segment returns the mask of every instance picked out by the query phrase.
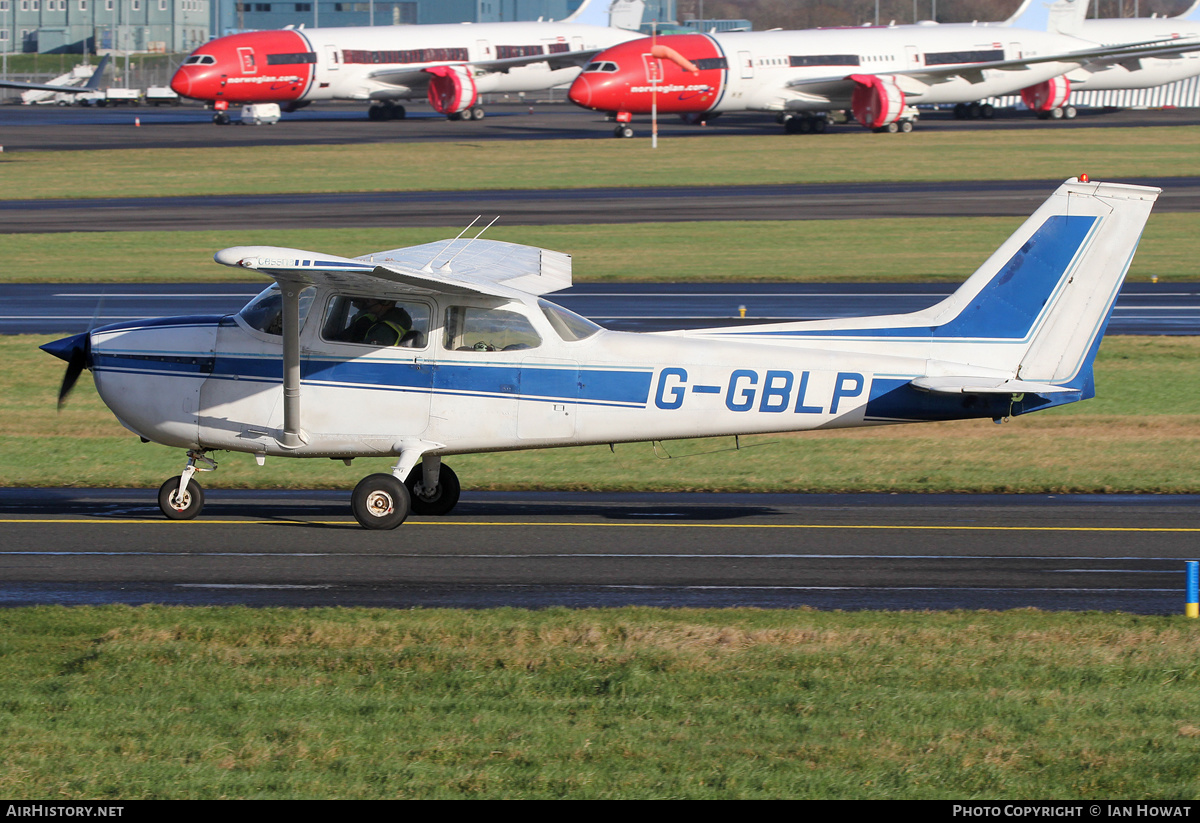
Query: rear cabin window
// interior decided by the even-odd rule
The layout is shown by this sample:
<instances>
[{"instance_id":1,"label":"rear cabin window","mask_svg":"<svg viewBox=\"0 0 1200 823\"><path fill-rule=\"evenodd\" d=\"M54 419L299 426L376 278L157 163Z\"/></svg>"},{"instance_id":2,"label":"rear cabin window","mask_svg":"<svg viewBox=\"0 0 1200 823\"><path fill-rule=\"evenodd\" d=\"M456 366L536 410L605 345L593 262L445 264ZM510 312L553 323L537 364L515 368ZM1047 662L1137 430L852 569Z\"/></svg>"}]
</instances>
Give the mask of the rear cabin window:
<instances>
[{"instance_id":1,"label":"rear cabin window","mask_svg":"<svg viewBox=\"0 0 1200 823\"><path fill-rule=\"evenodd\" d=\"M430 315L429 307L424 303L339 295L331 299L322 328L322 336L325 340L381 347L426 348Z\"/></svg>"},{"instance_id":2,"label":"rear cabin window","mask_svg":"<svg viewBox=\"0 0 1200 823\"><path fill-rule=\"evenodd\" d=\"M524 350L538 347L542 343L541 338L528 319L522 314L511 310L457 306L452 306L446 310L444 345L448 351L469 351L486 352Z\"/></svg>"}]
</instances>

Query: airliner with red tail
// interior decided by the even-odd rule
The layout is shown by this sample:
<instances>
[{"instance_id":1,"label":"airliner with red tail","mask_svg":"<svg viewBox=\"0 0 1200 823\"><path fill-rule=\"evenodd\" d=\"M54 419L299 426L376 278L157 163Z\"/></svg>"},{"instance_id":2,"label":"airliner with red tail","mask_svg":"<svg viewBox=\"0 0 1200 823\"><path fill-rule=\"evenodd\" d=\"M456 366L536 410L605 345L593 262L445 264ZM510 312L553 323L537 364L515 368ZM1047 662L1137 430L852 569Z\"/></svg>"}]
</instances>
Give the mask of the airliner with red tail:
<instances>
[{"instance_id":1,"label":"airliner with red tail","mask_svg":"<svg viewBox=\"0 0 1200 823\"><path fill-rule=\"evenodd\" d=\"M1053 4L1029 3L1007 25L937 24L836 29L672 35L625 42L600 52L571 85L569 96L579 106L616 115L616 136L632 137L632 114L672 113L700 121L730 111L774 112L789 132L824 131L834 111L848 110L863 127L890 132L911 131L917 116L916 104L954 104L1025 91L1035 101L1047 97L1056 78L1081 66L1185 53L1200 47L1197 41L1129 42L1102 47L1077 36L1086 15L1088 0L1059 0Z\"/></svg>"},{"instance_id":2,"label":"airliner with red tail","mask_svg":"<svg viewBox=\"0 0 1200 823\"><path fill-rule=\"evenodd\" d=\"M215 110L214 123L227 125L229 106L273 102L288 112L320 100L370 100L369 117L374 120L404 118L407 110L396 101L426 97L435 110L453 119L481 119L484 115L478 96L491 92L533 92L569 83L596 52L639 36L641 2L586 0L578 10L564 21L288 29L239 33L214 39L190 53L171 80L171 88L181 96L210 102ZM626 7L636 7L636 14L631 16ZM610 21L634 30L608 25Z\"/></svg>"}]
</instances>

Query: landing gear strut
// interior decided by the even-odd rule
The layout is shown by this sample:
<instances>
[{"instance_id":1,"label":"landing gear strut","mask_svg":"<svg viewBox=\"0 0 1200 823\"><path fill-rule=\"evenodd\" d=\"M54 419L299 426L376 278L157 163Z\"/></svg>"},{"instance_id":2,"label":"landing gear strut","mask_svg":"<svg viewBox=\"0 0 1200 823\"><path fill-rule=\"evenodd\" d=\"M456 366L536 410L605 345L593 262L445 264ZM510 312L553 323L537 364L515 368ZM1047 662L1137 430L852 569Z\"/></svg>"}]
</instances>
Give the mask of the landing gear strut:
<instances>
[{"instance_id":1,"label":"landing gear strut","mask_svg":"<svg viewBox=\"0 0 1200 823\"><path fill-rule=\"evenodd\" d=\"M165 481L159 489L158 500L160 509L168 519L179 520L190 520L198 516L204 506L204 496L202 488L192 478L196 471L214 471L217 467L217 462L206 456L202 450L189 450L187 464L182 474ZM206 465L197 466L197 460Z\"/></svg>"}]
</instances>

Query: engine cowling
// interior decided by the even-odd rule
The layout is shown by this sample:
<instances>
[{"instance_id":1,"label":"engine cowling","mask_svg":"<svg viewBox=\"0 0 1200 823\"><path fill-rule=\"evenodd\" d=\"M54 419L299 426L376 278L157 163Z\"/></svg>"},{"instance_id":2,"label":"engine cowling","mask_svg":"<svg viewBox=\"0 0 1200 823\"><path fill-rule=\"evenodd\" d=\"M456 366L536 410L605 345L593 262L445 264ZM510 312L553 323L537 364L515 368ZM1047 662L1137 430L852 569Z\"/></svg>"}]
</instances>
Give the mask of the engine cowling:
<instances>
[{"instance_id":1,"label":"engine cowling","mask_svg":"<svg viewBox=\"0 0 1200 823\"><path fill-rule=\"evenodd\" d=\"M882 127L899 119L905 107L905 96L894 78L871 75L851 75L850 79L857 83L851 99L851 110L856 120L865 127L874 129Z\"/></svg>"},{"instance_id":2,"label":"engine cowling","mask_svg":"<svg viewBox=\"0 0 1200 823\"><path fill-rule=\"evenodd\" d=\"M1070 93L1070 82L1065 76L1059 76L1021 90L1021 97L1026 106L1032 111L1051 111L1064 105L1068 100Z\"/></svg>"},{"instance_id":3,"label":"engine cowling","mask_svg":"<svg viewBox=\"0 0 1200 823\"><path fill-rule=\"evenodd\" d=\"M448 115L459 113L472 107L478 99L477 88L470 68L462 65L436 66L425 70L433 76L429 83L428 98L431 105L437 112Z\"/></svg>"}]
</instances>

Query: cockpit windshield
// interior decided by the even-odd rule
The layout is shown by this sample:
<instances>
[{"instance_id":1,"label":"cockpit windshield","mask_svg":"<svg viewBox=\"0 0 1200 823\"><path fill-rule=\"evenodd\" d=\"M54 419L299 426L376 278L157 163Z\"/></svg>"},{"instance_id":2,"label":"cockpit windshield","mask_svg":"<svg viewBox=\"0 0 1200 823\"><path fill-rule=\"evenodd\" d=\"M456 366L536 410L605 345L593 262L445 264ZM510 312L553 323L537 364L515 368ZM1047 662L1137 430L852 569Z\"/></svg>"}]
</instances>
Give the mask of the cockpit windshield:
<instances>
[{"instance_id":1,"label":"cockpit windshield","mask_svg":"<svg viewBox=\"0 0 1200 823\"><path fill-rule=\"evenodd\" d=\"M215 56L208 54L192 54L183 61L183 65L214 65L216 62Z\"/></svg>"},{"instance_id":2,"label":"cockpit windshield","mask_svg":"<svg viewBox=\"0 0 1200 823\"><path fill-rule=\"evenodd\" d=\"M283 298L277 283L268 287L247 304L238 314L242 321L255 330L272 335L282 335ZM315 295L315 287L309 286L301 291L299 301L299 321L302 328Z\"/></svg>"},{"instance_id":3,"label":"cockpit windshield","mask_svg":"<svg viewBox=\"0 0 1200 823\"><path fill-rule=\"evenodd\" d=\"M614 73L618 71L618 65L610 61L594 61L585 66L584 73Z\"/></svg>"}]
</instances>

